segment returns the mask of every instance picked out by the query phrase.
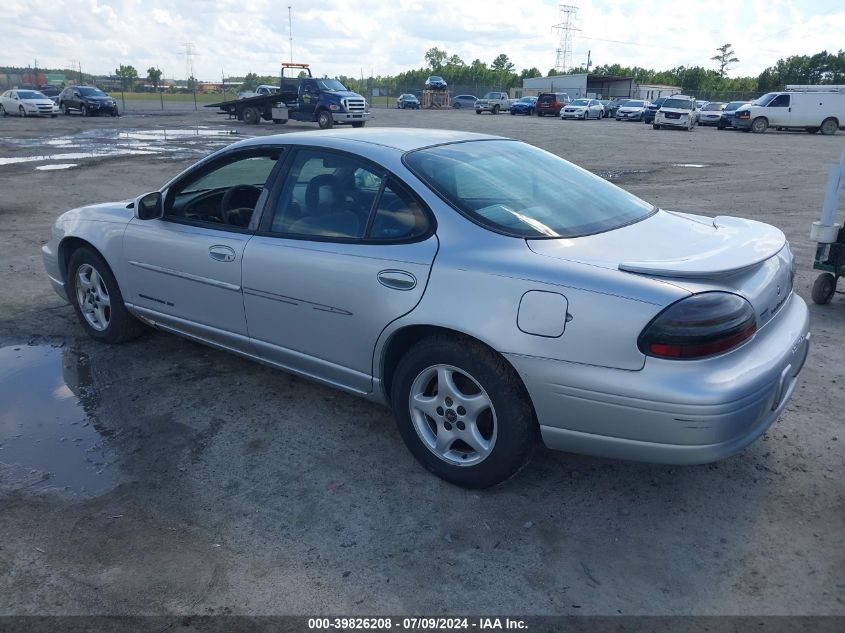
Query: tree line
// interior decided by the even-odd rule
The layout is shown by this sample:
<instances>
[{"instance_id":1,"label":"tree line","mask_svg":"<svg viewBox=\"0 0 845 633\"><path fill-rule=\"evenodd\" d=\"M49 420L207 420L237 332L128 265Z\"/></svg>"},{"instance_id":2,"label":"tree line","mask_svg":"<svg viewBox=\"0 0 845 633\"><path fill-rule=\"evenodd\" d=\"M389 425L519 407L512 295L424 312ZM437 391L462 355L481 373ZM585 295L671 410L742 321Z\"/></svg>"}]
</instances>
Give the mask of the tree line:
<instances>
[{"instance_id":1,"label":"tree line","mask_svg":"<svg viewBox=\"0 0 845 633\"><path fill-rule=\"evenodd\" d=\"M662 84L678 86L684 91L698 95L704 93L761 93L780 89L789 84L845 84L845 51L841 50L834 54L822 51L813 55L798 55L779 60L756 76L729 77L726 72L739 60L729 43L717 48L716 54L711 59L716 67L696 66L679 66L666 70L658 70L614 64L599 65L589 69L591 73L630 77L638 84ZM424 55L425 66L396 74L365 78L340 75L338 79L351 89L363 94L369 94L371 88L376 87L391 94L422 88L426 79L432 74L440 75L452 86L478 86L505 91L522 86L522 79L545 76L537 67L517 71L514 64L505 53L500 53L489 63L476 58L467 64L461 57L433 46ZM133 66L121 64L114 72L125 90L144 89L138 84L141 80L157 88L161 85L161 70L151 66L143 78ZM246 76L226 78L226 82L241 83L241 89L251 89L260 84L278 84L279 76L261 76L249 72ZM15 68L0 68L7 72L25 72L31 69ZM188 90L195 88L198 82L192 76L187 83ZM570 73L585 73L587 68L573 68ZM548 69L545 77L557 74L554 69ZM42 72L54 72L43 68Z\"/></svg>"}]
</instances>

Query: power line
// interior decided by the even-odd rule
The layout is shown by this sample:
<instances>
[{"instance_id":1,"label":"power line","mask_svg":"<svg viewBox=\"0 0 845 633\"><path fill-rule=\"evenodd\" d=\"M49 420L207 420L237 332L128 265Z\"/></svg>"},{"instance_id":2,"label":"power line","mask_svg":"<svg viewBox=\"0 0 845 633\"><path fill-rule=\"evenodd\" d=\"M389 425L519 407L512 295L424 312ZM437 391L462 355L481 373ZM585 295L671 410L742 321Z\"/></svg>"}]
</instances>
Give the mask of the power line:
<instances>
[{"instance_id":1,"label":"power line","mask_svg":"<svg viewBox=\"0 0 845 633\"><path fill-rule=\"evenodd\" d=\"M645 44L638 42L632 42L601 38L590 37L581 35L581 39L606 42L650 48L659 48L681 50L689 50L689 47L685 47L651 44L653 43Z\"/></svg>"}]
</instances>

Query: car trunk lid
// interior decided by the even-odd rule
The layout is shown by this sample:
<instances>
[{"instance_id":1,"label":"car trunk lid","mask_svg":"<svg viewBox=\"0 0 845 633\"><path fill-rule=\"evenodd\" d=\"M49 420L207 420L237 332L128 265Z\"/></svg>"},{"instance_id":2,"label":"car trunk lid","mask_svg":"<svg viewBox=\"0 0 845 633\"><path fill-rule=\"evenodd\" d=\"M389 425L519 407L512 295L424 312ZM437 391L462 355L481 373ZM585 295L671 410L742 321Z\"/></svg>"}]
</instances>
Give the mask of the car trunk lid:
<instances>
[{"instance_id":1,"label":"car trunk lid","mask_svg":"<svg viewBox=\"0 0 845 633\"><path fill-rule=\"evenodd\" d=\"M710 218L661 210L645 220L613 231L572 239L528 240L528 247L536 253L565 260L663 279L690 292L720 289L740 294L749 300L757 313L759 327L775 314L788 296L792 286L792 259L783 234L779 229L757 221L722 216Z\"/></svg>"}]
</instances>

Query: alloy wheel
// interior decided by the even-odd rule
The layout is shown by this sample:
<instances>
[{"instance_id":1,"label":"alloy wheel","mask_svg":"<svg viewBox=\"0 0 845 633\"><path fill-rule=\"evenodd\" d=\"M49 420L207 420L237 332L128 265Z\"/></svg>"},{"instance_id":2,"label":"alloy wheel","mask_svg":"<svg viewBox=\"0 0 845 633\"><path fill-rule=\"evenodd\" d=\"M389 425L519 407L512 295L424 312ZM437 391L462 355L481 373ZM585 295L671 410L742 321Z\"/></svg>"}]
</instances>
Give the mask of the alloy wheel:
<instances>
[{"instance_id":1,"label":"alloy wheel","mask_svg":"<svg viewBox=\"0 0 845 633\"><path fill-rule=\"evenodd\" d=\"M95 330L101 332L108 328L111 318L111 304L108 290L102 277L91 264L83 264L77 269L76 278L76 294L78 305L87 323Z\"/></svg>"},{"instance_id":2,"label":"alloy wheel","mask_svg":"<svg viewBox=\"0 0 845 633\"><path fill-rule=\"evenodd\" d=\"M437 364L429 367L420 372L412 383L409 395L409 405L413 427L427 449L440 459L452 465L463 466L474 466L485 460L493 450L497 436L497 419L491 398L476 379L463 370L450 365Z\"/></svg>"}]
</instances>

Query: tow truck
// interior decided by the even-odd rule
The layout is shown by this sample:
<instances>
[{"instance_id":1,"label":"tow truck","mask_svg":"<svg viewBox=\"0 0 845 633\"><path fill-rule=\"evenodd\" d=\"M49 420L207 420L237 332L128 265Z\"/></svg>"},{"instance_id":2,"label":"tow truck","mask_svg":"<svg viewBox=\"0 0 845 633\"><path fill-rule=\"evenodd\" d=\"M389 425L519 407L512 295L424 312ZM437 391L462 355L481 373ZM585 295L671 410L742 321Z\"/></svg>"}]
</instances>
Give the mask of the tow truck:
<instances>
[{"instance_id":1,"label":"tow truck","mask_svg":"<svg viewBox=\"0 0 845 633\"><path fill-rule=\"evenodd\" d=\"M342 83L335 79L313 77L308 64L281 63L279 91L274 94L254 96L211 104L204 107L217 108L223 113L249 124L256 124L263 120L283 125L289 120L311 122L317 122L320 128L327 129L336 124L349 124L355 127L363 127L371 117L368 105L364 97L347 89Z\"/></svg>"}]
</instances>

